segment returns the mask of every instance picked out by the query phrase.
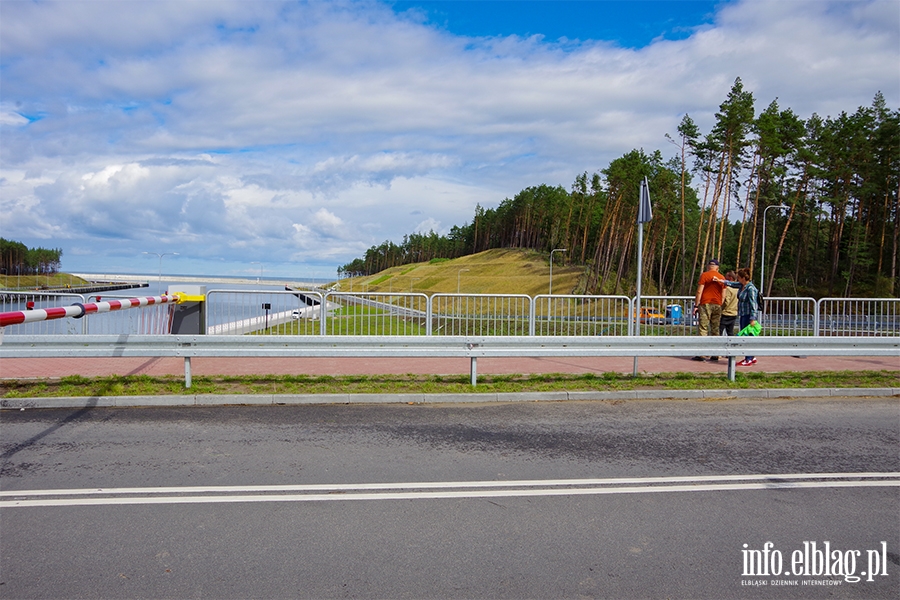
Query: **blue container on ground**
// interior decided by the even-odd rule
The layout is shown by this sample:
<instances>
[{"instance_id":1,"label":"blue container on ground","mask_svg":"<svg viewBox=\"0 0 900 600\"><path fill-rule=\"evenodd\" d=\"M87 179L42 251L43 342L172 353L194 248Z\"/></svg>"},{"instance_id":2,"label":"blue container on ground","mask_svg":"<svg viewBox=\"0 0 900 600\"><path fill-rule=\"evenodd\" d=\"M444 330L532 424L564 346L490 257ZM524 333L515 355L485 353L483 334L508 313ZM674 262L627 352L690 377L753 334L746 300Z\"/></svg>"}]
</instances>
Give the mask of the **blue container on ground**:
<instances>
[{"instance_id":1,"label":"blue container on ground","mask_svg":"<svg viewBox=\"0 0 900 600\"><path fill-rule=\"evenodd\" d=\"M666 316L672 324L677 325L681 324L682 314L682 307L679 305L668 305L666 308Z\"/></svg>"}]
</instances>

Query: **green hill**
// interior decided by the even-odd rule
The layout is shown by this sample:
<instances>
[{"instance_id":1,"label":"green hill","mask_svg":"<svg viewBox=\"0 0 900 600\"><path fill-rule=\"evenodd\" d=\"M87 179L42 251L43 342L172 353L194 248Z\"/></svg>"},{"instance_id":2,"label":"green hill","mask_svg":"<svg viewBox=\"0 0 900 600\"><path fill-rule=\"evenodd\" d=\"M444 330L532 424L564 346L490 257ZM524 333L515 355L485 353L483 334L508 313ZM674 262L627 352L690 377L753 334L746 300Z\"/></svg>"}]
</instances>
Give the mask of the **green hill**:
<instances>
[{"instance_id":1,"label":"green hill","mask_svg":"<svg viewBox=\"0 0 900 600\"><path fill-rule=\"evenodd\" d=\"M495 249L454 259L408 264L387 269L371 276L348 278L340 281L340 291L358 291L381 292L456 293L458 284L460 293L473 294L523 294L531 296L548 293L550 272L549 255L526 249ZM553 294L569 294L574 293L583 272L583 267L562 265L563 256L558 253L554 255L553 278Z\"/></svg>"}]
</instances>

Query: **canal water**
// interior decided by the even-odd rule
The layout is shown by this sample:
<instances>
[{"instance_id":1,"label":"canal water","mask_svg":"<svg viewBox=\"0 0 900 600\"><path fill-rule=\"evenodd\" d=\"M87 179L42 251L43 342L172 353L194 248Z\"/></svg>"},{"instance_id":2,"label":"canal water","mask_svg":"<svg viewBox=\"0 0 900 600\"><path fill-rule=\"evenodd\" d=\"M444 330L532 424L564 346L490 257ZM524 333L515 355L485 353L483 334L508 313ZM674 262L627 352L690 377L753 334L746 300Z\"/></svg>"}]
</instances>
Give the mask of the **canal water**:
<instances>
[{"instance_id":1,"label":"canal water","mask_svg":"<svg viewBox=\"0 0 900 600\"><path fill-rule=\"evenodd\" d=\"M286 284L299 290L309 290L328 281L321 280L304 284L294 282L264 279L259 283L247 283L245 278L232 283L225 278L214 278L210 281L198 277L173 280L149 280L149 287L139 287L85 295L62 293L35 292L24 294L4 294L0 301L0 312L23 311L28 309L28 302L33 303L32 309L41 309L84 303L160 295L160 291L191 291L200 286L205 287L208 299L207 308L207 326L212 327L250 318L288 313L307 307L302 297L285 290ZM68 318L3 327L3 335L120 334L159 334L168 332L170 304L131 309L89 315L82 319Z\"/></svg>"}]
</instances>

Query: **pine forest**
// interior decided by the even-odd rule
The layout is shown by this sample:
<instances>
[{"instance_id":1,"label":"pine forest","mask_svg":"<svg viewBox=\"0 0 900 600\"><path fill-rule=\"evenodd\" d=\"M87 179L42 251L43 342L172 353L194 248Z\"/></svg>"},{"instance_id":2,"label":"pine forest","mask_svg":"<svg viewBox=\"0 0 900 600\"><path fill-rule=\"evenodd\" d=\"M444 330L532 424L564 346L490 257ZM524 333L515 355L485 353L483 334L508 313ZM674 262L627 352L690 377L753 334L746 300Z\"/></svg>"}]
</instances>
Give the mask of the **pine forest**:
<instances>
[{"instance_id":1,"label":"pine forest","mask_svg":"<svg viewBox=\"0 0 900 600\"><path fill-rule=\"evenodd\" d=\"M665 159L662 150L635 149L616 159L598 173L578 173L569 189L541 184L523 190L492 208L477 206L471 223L452 227L447 235L410 233L398 245L388 240L338 270L341 276L369 275L399 265L467 255L495 248L525 248L548 253L555 248L565 249L554 261L584 268L577 294L633 294L637 264L637 214L641 180L648 178L654 218L644 225L643 276L645 294L690 295L708 258L718 258L724 269L750 267L756 279L764 253L767 296L894 297L900 292L898 256L900 252L900 111L889 109L879 91L870 105L831 118L814 114L805 120L775 100L757 115L753 95L738 78L716 113L713 128L705 135L687 114L674 132L665 133L671 158Z\"/></svg>"}]
</instances>

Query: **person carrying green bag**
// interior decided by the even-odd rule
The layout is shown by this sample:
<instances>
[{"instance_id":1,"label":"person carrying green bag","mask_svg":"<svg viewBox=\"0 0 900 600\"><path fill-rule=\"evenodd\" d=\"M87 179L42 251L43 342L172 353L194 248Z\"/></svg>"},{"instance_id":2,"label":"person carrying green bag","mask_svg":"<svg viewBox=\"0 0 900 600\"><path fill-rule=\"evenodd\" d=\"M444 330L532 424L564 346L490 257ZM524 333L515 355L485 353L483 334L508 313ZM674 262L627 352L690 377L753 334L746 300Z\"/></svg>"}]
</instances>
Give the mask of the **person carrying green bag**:
<instances>
[{"instance_id":1,"label":"person carrying green bag","mask_svg":"<svg viewBox=\"0 0 900 600\"><path fill-rule=\"evenodd\" d=\"M740 336L756 336L760 335L761 329L761 325L757 322L754 321L742 329L738 334Z\"/></svg>"},{"instance_id":2,"label":"person carrying green bag","mask_svg":"<svg viewBox=\"0 0 900 600\"><path fill-rule=\"evenodd\" d=\"M759 335L762 327L758 321L759 311L759 292L750 279L751 273L749 268L740 268L737 273L737 277L742 286L738 296L738 313L740 324L739 336L754 335ZM751 366L758 363L754 356L746 356L744 360L738 362L736 366Z\"/></svg>"}]
</instances>

